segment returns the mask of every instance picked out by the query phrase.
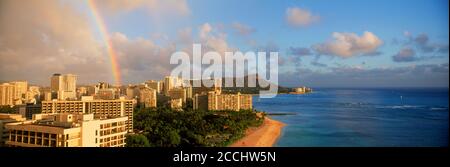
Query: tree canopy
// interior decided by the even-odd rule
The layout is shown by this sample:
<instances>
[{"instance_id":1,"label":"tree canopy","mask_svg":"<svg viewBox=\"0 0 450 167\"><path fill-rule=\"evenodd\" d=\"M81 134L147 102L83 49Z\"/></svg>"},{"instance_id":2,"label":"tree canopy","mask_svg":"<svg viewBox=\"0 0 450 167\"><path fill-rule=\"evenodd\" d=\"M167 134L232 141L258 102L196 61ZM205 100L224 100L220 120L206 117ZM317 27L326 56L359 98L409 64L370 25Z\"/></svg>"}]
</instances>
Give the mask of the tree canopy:
<instances>
[{"instance_id":1,"label":"tree canopy","mask_svg":"<svg viewBox=\"0 0 450 167\"><path fill-rule=\"evenodd\" d=\"M164 147L184 147L207 146L225 146L235 141L243 136L248 127L259 126L264 119L257 117L256 112L251 110L231 111L198 111L190 109L186 109L182 111L176 111L169 108L160 107L158 108L139 108L134 113L134 129L141 136L137 137L130 134L127 138L127 146L132 147L139 146L143 146L143 136L148 140L149 146Z\"/></svg>"}]
</instances>

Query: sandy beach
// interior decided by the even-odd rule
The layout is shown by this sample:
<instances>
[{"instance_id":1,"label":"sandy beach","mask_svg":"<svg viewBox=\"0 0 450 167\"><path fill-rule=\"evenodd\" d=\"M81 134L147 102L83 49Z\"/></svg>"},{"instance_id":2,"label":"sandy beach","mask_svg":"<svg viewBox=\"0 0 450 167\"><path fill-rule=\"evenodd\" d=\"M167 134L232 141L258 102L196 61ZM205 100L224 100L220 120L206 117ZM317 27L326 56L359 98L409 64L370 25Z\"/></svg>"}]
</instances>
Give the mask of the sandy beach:
<instances>
[{"instance_id":1,"label":"sandy beach","mask_svg":"<svg viewBox=\"0 0 450 167\"><path fill-rule=\"evenodd\" d=\"M230 147L269 147L273 146L281 134L281 131L285 124L281 122L273 120L267 117L265 117L264 123L260 126L261 127L248 129L246 133L246 136L241 139L230 145Z\"/></svg>"}]
</instances>

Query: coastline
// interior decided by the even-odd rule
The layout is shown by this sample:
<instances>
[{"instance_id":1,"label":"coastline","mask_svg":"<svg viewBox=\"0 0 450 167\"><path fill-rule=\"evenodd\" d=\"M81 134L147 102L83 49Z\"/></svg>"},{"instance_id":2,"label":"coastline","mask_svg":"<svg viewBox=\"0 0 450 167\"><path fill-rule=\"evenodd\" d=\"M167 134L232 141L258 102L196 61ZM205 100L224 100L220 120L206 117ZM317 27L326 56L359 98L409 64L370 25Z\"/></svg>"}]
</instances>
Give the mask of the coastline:
<instances>
[{"instance_id":1,"label":"coastline","mask_svg":"<svg viewBox=\"0 0 450 167\"><path fill-rule=\"evenodd\" d=\"M230 147L271 147L275 144L279 137L280 137L282 128L287 124L282 123L282 122L271 119L270 118L266 116L264 121L263 124L256 128L251 128L246 131L246 135L229 146Z\"/></svg>"}]
</instances>

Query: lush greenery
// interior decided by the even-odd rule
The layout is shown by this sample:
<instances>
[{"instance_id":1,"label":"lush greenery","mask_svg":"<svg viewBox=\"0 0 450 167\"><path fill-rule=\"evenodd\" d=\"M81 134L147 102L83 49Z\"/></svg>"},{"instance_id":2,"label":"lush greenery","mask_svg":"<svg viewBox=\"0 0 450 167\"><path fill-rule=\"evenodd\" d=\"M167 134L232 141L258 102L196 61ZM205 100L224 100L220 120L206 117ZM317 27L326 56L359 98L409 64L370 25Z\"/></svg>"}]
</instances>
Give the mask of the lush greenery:
<instances>
[{"instance_id":1,"label":"lush greenery","mask_svg":"<svg viewBox=\"0 0 450 167\"><path fill-rule=\"evenodd\" d=\"M144 135L140 134L131 134L126 136L126 146L129 147L149 147L150 145L148 140Z\"/></svg>"},{"instance_id":2,"label":"lush greenery","mask_svg":"<svg viewBox=\"0 0 450 167\"><path fill-rule=\"evenodd\" d=\"M7 105L8 106L0 106L0 113L17 113L17 108L11 107Z\"/></svg>"},{"instance_id":3,"label":"lush greenery","mask_svg":"<svg viewBox=\"0 0 450 167\"><path fill-rule=\"evenodd\" d=\"M127 146L133 147L134 146L178 147L213 146L226 146L230 144L243 136L248 127L258 126L263 122L263 118L257 117L256 111L248 110L242 110L238 112L234 111L195 111L187 109L183 111L175 111L164 107L159 108L138 108L134 113L134 127L137 134L133 135L128 135L127 140Z\"/></svg>"}]
</instances>

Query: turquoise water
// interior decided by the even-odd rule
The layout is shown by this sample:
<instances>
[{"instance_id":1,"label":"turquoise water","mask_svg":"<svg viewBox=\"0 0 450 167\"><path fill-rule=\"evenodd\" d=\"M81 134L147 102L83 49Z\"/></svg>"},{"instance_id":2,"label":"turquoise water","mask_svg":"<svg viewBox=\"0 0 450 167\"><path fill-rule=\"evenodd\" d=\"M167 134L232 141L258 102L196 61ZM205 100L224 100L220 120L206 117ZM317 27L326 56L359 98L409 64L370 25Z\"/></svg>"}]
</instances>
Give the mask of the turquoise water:
<instances>
[{"instance_id":1,"label":"turquoise water","mask_svg":"<svg viewBox=\"0 0 450 167\"><path fill-rule=\"evenodd\" d=\"M254 96L254 109L265 111L269 113L292 113L296 115L270 116L274 119L281 121L287 124L275 146L307 146L320 147L325 146L337 147L344 146L348 147L393 146L448 146L449 113L448 100L448 89L427 89L317 89L313 93L300 95L289 94L279 95L275 98L265 99Z\"/></svg>"}]
</instances>

